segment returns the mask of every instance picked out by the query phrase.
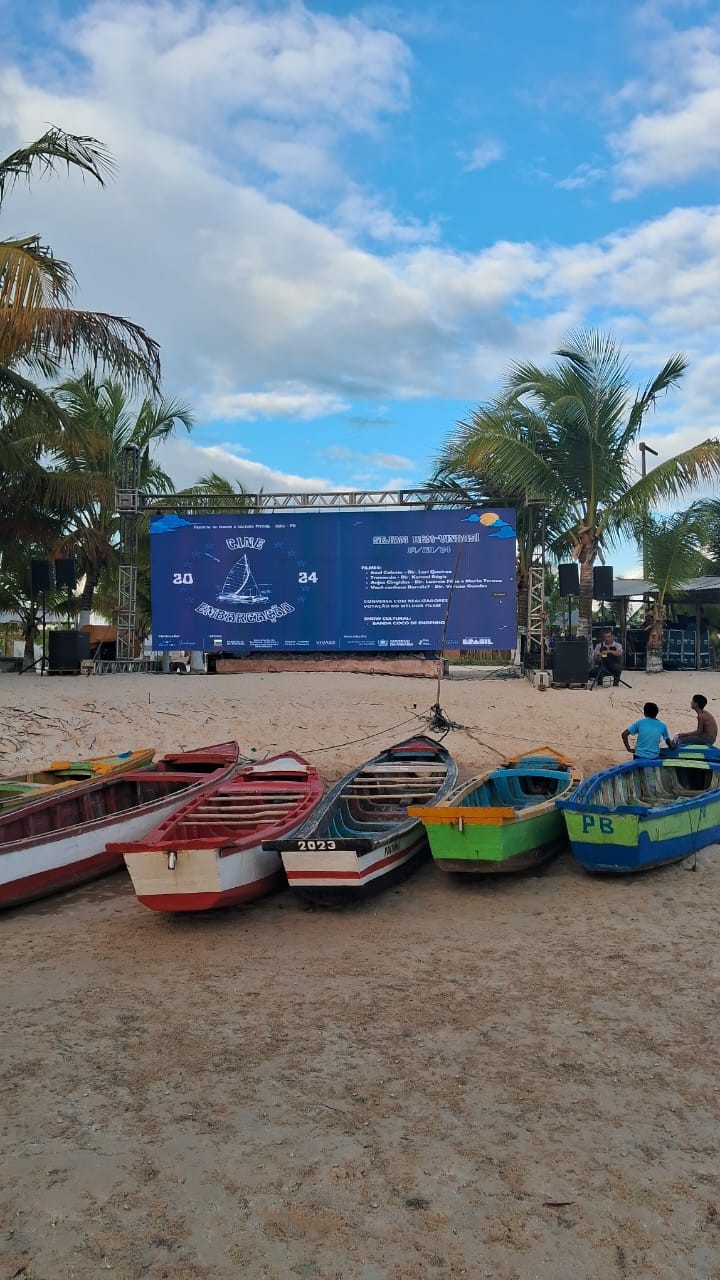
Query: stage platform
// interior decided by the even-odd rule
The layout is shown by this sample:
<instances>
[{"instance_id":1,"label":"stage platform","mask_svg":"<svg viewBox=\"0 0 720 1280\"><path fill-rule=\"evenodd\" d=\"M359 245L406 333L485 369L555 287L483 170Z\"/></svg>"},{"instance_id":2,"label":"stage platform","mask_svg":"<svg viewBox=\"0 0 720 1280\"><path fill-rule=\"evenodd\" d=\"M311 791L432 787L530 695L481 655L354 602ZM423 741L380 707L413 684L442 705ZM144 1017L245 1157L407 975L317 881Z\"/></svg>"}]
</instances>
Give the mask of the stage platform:
<instances>
[{"instance_id":1,"label":"stage platform","mask_svg":"<svg viewBox=\"0 0 720 1280\"><path fill-rule=\"evenodd\" d=\"M422 656L410 654L346 654L260 655L254 654L247 657L216 657L214 663L215 671L219 674L246 674L276 672L334 672L341 671L373 675L377 674L435 679L448 674L448 662L439 656Z\"/></svg>"}]
</instances>

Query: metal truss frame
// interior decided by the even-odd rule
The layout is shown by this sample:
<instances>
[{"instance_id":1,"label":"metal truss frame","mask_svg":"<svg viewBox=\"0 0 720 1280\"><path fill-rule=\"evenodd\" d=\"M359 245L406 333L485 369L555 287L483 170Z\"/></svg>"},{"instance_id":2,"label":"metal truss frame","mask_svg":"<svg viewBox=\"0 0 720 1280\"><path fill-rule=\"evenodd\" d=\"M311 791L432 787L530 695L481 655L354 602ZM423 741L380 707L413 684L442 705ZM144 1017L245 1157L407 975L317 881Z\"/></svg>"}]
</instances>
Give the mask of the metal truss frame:
<instances>
[{"instance_id":1,"label":"metal truss frame","mask_svg":"<svg viewBox=\"0 0 720 1280\"><path fill-rule=\"evenodd\" d=\"M120 518L120 560L118 576L117 637L117 660L126 661L136 658L137 557L138 551L138 523L139 515L145 505L144 496L139 490L140 449L135 445L127 445L122 449L121 464L121 487L116 490L115 506Z\"/></svg>"},{"instance_id":2,"label":"metal truss frame","mask_svg":"<svg viewBox=\"0 0 720 1280\"><path fill-rule=\"evenodd\" d=\"M527 653L530 653L533 642L537 645L540 656L540 668L544 670L546 616L545 611L545 580L546 558L545 533L545 509L540 504L528 503L533 519L535 538L528 573Z\"/></svg>"},{"instance_id":3,"label":"metal truss frame","mask_svg":"<svg viewBox=\"0 0 720 1280\"><path fill-rule=\"evenodd\" d=\"M146 508L154 512L201 513L207 512L256 513L265 510L341 508L364 507L370 508L425 507L455 508L472 505L472 495L462 494L452 490L443 491L427 488L411 488L394 491L348 491L304 493L299 492L243 494L164 494L147 497Z\"/></svg>"}]
</instances>

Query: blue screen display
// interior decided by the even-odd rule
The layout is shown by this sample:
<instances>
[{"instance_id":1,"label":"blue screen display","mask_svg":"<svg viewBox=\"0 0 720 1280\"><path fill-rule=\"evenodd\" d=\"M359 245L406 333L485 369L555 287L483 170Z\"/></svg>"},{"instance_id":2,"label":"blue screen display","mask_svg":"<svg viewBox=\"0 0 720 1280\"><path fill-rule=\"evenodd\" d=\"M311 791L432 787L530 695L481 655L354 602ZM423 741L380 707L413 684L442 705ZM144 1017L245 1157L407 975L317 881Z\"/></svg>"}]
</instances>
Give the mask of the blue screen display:
<instances>
[{"instance_id":1,"label":"blue screen display","mask_svg":"<svg viewBox=\"0 0 720 1280\"><path fill-rule=\"evenodd\" d=\"M373 650L512 649L516 642L515 512L510 509L481 509L457 511L319 510L235 515L159 515L151 520L151 565L153 642L156 648L235 652L263 651L312 652Z\"/></svg>"}]
</instances>

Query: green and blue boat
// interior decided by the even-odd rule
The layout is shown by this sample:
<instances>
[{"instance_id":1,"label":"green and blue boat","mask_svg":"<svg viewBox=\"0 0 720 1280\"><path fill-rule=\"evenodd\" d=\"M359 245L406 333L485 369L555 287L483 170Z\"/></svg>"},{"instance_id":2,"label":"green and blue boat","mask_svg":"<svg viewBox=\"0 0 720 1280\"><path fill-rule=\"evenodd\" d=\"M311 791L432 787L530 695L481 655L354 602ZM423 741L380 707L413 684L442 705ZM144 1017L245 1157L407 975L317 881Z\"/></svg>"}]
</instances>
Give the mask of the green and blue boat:
<instances>
[{"instance_id":1,"label":"green and blue boat","mask_svg":"<svg viewBox=\"0 0 720 1280\"><path fill-rule=\"evenodd\" d=\"M587 871L611 874L633 873L682 860L708 845L720 840L720 753L714 749L687 746L665 753L656 760L635 760L594 775L582 783L571 797L559 799L574 857Z\"/></svg>"},{"instance_id":2,"label":"green and blue boat","mask_svg":"<svg viewBox=\"0 0 720 1280\"><path fill-rule=\"evenodd\" d=\"M522 755L506 759L498 766L456 788L446 799L432 805L410 807L407 814L421 820L426 830L433 859L444 871L477 874L516 872L527 869L544 861L568 845L563 817L557 807L558 800L571 794L581 781L581 773L573 763L549 747L541 747Z\"/></svg>"}]
</instances>

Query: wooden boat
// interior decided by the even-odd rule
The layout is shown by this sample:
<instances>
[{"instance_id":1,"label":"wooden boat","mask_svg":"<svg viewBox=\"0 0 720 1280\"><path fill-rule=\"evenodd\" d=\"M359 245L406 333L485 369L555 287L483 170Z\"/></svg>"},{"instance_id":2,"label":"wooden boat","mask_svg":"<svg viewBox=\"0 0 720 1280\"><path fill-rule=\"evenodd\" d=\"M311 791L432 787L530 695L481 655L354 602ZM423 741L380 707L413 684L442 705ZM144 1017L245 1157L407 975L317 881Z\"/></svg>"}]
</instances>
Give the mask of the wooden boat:
<instances>
[{"instance_id":1,"label":"wooden boat","mask_svg":"<svg viewBox=\"0 0 720 1280\"><path fill-rule=\"evenodd\" d=\"M632 873L680 860L720 838L720 762L682 749L656 760L635 760L596 774L581 784L573 796L557 802L563 812L574 858L589 871L607 873Z\"/></svg>"},{"instance_id":2,"label":"wooden boat","mask_svg":"<svg viewBox=\"0 0 720 1280\"><path fill-rule=\"evenodd\" d=\"M205 793L201 798L184 805L177 814L150 829L142 840L118 842L113 848L123 854L139 901L154 910L172 912L205 910L228 906L258 898L285 883L279 854L262 846L264 840L288 835L304 821L322 798L323 784L315 768L294 752L285 752L274 757L245 766L231 779Z\"/></svg>"},{"instance_id":3,"label":"wooden boat","mask_svg":"<svg viewBox=\"0 0 720 1280\"><path fill-rule=\"evenodd\" d=\"M82 785L87 782L127 770L140 768L151 762L154 754L153 748L101 757L94 757L73 761L68 760L53 762L41 769L17 774L0 776L0 813L43 797L56 788Z\"/></svg>"},{"instance_id":4,"label":"wooden boat","mask_svg":"<svg viewBox=\"0 0 720 1280\"><path fill-rule=\"evenodd\" d=\"M450 791L457 781L457 766L445 748L432 738L420 735L387 749L346 776L334 786L311 819L290 838L276 839L264 846L280 852L290 887L304 898L320 905L333 905L367 896L408 875L428 849L423 824L408 815L408 806L437 801Z\"/></svg>"},{"instance_id":5,"label":"wooden boat","mask_svg":"<svg viewBox=\"0 0 720 1280\"><path fill-rule=\"evenodd\" d=\"M581 780L581 773L568 759L548 747L542 747L522 755L506 759L503 763L457 788L445 799L430 806L411 806L409 813L422 821L427 833L432 855L438 866L448 872L490 873L519 871L542 862L567 845L565 822L555 803L560 796L569 796Z\"/></svg>"},{"instance_id":6,"label":"wooden boat","mask_svg":"<svg viewBox=\"0 0 720 1280\"><path fill-rule=\"evenodd\" d=\"M171 753L153 765L109 775L77 787L53 789L50 794L0 816L0 907L13 906L84 882L122 867L122 855L107 850L107 843L126 831L129 839L143 836L159 819L175 811L187 796L200 794L237 769L237 743L224 743L194 751Z\"/></svg>"}]
</instances>

